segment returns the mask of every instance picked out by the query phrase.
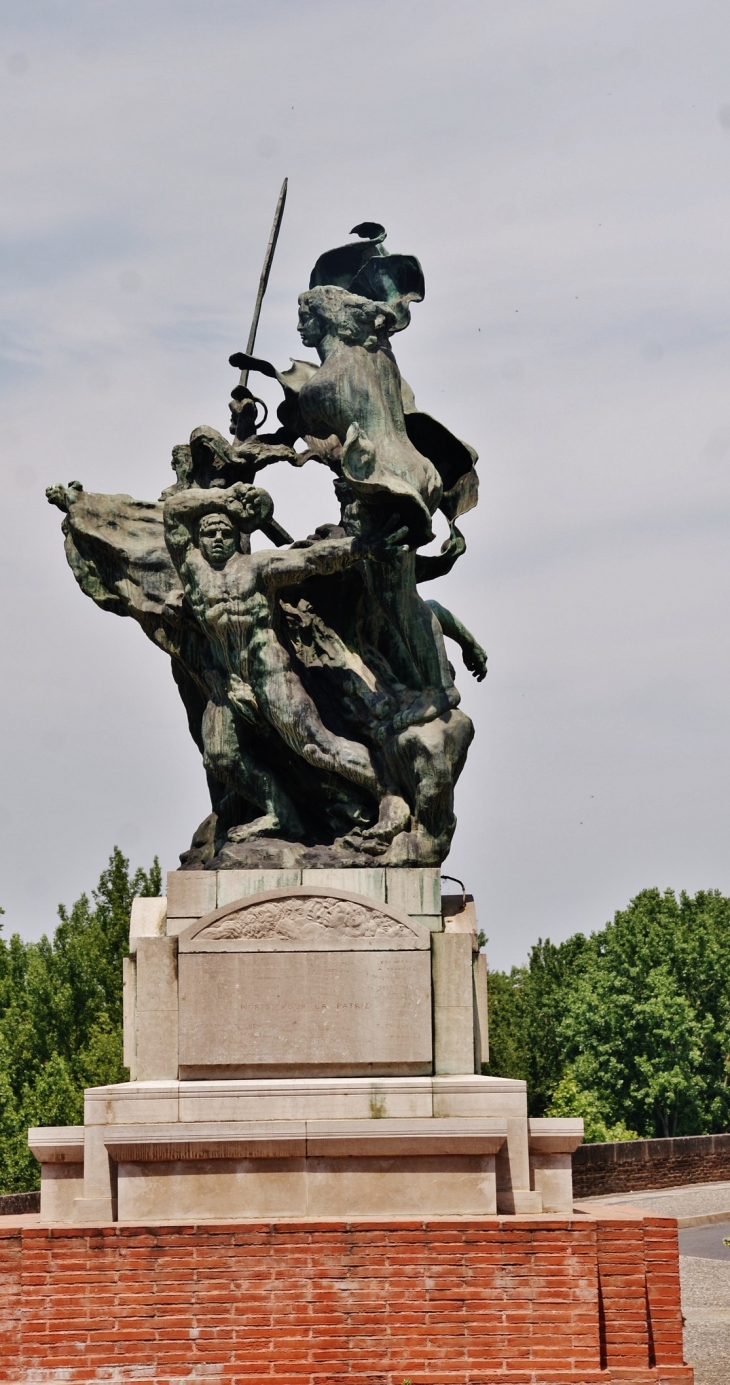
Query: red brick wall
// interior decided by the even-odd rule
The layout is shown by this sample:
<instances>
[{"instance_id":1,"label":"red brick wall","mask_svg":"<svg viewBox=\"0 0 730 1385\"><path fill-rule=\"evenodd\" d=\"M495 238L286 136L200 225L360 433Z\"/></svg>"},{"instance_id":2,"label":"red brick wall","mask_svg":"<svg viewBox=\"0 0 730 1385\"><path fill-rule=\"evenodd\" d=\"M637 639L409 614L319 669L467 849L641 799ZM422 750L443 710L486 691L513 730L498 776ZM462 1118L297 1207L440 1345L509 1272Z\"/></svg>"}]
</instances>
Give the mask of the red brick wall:
<instances>
[{"instance_id":1,"label":"red brick wall","mask_svg":"<svg viewBox=\"0 0 730 1385\"><path fill-rule=\"evenodd\" d=\"M644 1233L650 1361L660 1366L674 1363L682 1359L682 1323L678 1266L678 1247L677 1226L674 1220L646 1217L644 1221Z\"/></svg>"},{"instance_id":2,"label":"red brick wall","mask_svg":"<svg viewBox=\"0 0 730 1385\"><path fill-rule=\"evenodd\" d=\"M613 1193L658 1189L687 1184L730 1180L730 1134L588 1144L580 1145L573 1155L573 1191L576 1198L605 1195Z\"/></svg>"},{"instance_id":3,"label":"red brick wall","mask_svg":"<svg viewBox=\"0 0 730 1385\"><path fill-rule=\"evenodd\" d=\"M137 1382L223 1381L248 1385L404 1385L505 1385L692 1384L692 1370L683 1367L675 1223L637 1214L567 1220L496 1218L411 1222L216 1224L82 1228L0 1227L0 1381Z\"/></svg>"}]
</instances>

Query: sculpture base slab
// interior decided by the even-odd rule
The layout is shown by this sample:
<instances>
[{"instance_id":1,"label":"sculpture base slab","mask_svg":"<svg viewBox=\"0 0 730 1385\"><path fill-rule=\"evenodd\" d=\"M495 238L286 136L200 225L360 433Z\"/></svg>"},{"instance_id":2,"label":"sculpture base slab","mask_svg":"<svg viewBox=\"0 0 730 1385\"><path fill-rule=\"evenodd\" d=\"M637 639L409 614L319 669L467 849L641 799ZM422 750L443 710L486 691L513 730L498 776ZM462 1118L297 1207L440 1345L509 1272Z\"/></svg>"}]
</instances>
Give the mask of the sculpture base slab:
<instances>
[{"instance_id":1,"label":"sculpture base slab","mask_svg":"<svg viewBox=\"0 0 730 1385\"><path fill-rule=\"evenodd\" d=\"M108 1225L51 1228L30 1217L23 1226L0 1226L0 1312L3 1379L21 1382L60 1380L73 1385L114 1380L179 1385L182 1380L223 1380L251 1385L328 1385L346 1379L354 1385L484 1385L693 1385L693 1370L683 1364L676 1223L624 1209L594 1209L568 1218L483 1218L346 1221L336 1219Z\"/></svg>"},{"instance_id":2,"label":"sculpture base slab","mask_svg":"<svg viewBox=\"0 0 730 1385\"><path fill-rule=\"evenodd\" d=\"M412 868L439 868L440 856L434 853L434 845L430 839L425 840L414 833L400 833L395 843L376 852L358 849L342 840L327 845L307 846L301 843L271 838L262 838L238 843L226 842L216 856L204 863L202 854L193 848L181 854L181 870L216 870L278 868L302 868L306 869L391 867Z\"/></svg>"}]
</instances>

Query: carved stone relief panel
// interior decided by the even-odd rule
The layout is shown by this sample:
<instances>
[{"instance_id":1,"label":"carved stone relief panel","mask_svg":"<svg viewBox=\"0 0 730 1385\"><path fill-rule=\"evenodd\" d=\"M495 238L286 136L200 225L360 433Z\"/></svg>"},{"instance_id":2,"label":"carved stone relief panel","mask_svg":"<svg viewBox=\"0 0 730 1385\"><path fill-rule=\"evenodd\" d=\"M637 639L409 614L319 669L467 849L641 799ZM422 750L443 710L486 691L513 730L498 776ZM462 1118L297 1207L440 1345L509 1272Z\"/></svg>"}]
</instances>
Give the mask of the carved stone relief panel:
<instances>
[{"instance_id":1,"label":"carved stone relief panel","mask_svg":"<svg viewBox=\"0 0 730 1385\"><path fill-rule=\"evenodd\" d=\"M235 901L191 924L179 937L179 952L262 951L356 951L429 950L431 932L403 912L362 896L325 887L299 886L270 891Z\"/></svg>"}]
</instances>

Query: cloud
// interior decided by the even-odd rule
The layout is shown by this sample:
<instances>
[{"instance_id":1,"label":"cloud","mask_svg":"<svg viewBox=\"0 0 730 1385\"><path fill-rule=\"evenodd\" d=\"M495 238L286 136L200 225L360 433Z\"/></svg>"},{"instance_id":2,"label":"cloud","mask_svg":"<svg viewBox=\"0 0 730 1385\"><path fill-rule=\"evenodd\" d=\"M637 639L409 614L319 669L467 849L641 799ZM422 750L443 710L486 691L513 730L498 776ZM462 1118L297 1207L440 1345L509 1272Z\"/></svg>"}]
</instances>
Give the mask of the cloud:
<instances>
[{"instance_id":1,"label":"cloud","mask_svg":"<svg viewBox=\"0 0 730 1385\"><path fill-rule=\"evenodd\" d=\"M170 479L170 448L203 421L226 429L231 351L243 348L278 185L288 173L290 194L256 349L280 364L301 353L294 307L316 257L365 217L386 223L390 245L420 255L428 292L396 350L417 399L481 451L482 505L464 524L469 549L451 577L431 589L473 627L491 655L485 684L458 679L478 732L458 793L459 830L447 868L475 892L494 965L519 960L535 937L597 927L643 885L730 888L726 846L727 527L728 321L727 7L712 3L551 0L461 0L456 8L418 0L345 7L335 1L41 3L3 8L1 53L3 314L0 320L3 489L3 770L2 895L7 927L31 936L53 926L53 907L92 885L115 839L140 862L159 850L169 869L207 808L203 776L166 663L130 621L113 621L81 597L64 563L57 513L45 507L43 485L77 476L90 488L154 497ZM321 468L280 469L270 482L281 521L299 536L337 513Z\"/></svg>"}]
</instances>

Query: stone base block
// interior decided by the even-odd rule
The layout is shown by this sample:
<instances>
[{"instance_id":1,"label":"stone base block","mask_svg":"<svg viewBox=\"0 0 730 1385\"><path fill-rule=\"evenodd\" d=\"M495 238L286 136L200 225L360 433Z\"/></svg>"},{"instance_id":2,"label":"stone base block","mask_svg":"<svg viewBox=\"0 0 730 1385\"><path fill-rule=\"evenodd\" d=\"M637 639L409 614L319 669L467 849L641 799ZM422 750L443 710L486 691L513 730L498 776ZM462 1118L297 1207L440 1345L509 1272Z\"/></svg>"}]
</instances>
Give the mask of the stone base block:
<instances>
[{"instance_id":1,"label":"stone base block","mask_svg":"<svg viewBox=\"0 0 730 1385\"><path fill-rule=\"evenodd\" d=\"M117 1199L102 1197L81 1197L74 1200L72 1221L93 1225L102 1222L117 1220ZM43 1208L43 1188L42 1191L42 1215L44 1215Z\"/></svg>"},{"instance_id":2,"label":"stone base block","mask_svg":"<svg viewBox=\"0 0 730 1385\"><path fill-rule=\"evenodd\" d=\"M386 1117L351 1120L295 1120L107 1126L104 1145L117 1172L118 1218L122 1221L155 1221L166 1218L388 1216L489 1214L497 1211L495 1156L507 1140L507 1124L500 1119L470 1117L439 1119L431 1116L394 1119ZM525 1193L540 1212L538 1195Z\"/></svg>"},{"instance_id":3,"label":"stone base block","mask_svg":"<svg viewBox=\"0 0 730 1385\"><path fill-rule=\"evenodd\" d=\"M341 1159L323 1158L180 1161L149 1164L121 1163L118 1184L118 1220L149 1223L180 1216L198 1219L280 1217L385 1217L488 1214L496 1211L494 1156L433 1156L418 1157L352 1156Z\"/></svg>"},{"instance_id":4,"label":"stone base block","mask_svg":"<svg viewBox=\"0 0 730 1385\"><path fill-rule=\"evenodd\" d=\"M75 1204L83 1197L84 1185L84 1170L83 1162L79 1164L43 1164L42 1169L42 1186L41 1197L45 1215L52 1221L69 1221L75 1219Z\"/></svg>"},{"instance_id":5,"label":"stone base block","mask_svg":"<svg viewBox=\"0 0 730 1385\"><path fill-rule=\"evenodd\" d=\"M530 1186L539 1197L544 1211L569 1214L573 1207L572 1156L580 1141L575 1138L576 1121L570 1119L552 1118L531 1118L528 1124L530 1152Z\"/></svg>"},{"instance_id":6,"label":"stone base block","mask_svg":"<svg viewBox=\"0 0 730 1385\"><path fill-rule=\"evenodd\" d=\"M247 1385L327 1385L346 1379L356 1385L441 1385L619 1385L693 1385L693 1371L683 1364L676 1223L621 1208L572 1218L344 1219L176 1222L88 1227L0 1226L0 1312L3 1379L23 1383L63 1380L68 1385L125 1380L175 1385L182 1381L245 1380Z\"/></svg>"},{"instance_id":7,"label":"stone base block","mask_svg":"<svg viewBox=\"0 0 730 1385\"><path fill-rule=\"evenodd\" d=\"M30 1146L42 1166L41 1215L52 1221L91 1221L115 1217L152 1222L169 1216L212 1217L478 1215L494 1212L537 1215L546 1210L571 1212L570 1152L582 1138L582 1121L528 1121L524 1081L470 1075L424 1077L333 1078L134 1082L85 1092L85 1126L31 1130Z\"/></svg>"},{"instance_id":8,"label":"stone base block","mask_svg":"<svg viewBox=\"0 0 730 1385\"><path fill-rule=\"evenodd\" d=\"M497 1208L500 1213L511 1215L537 1215L548 1209L544 1209L539 1191L507 1188L500 1188L497 1193Z\"/></svg>"},{"instance_id":9,"label":"stone base block","mask_svg":"<svg viewBox=\"0 0 730 1385\"><path fill-rule=\"evenodd\" d=\"M41 1208L44 1216L51 1221L72 1221L76 1219L76 1203L84 1196L84 1127L80 1126L31 1128L28 1132L28 1145L41 1165ZM109 1212L108 1206L102 1216Z\"/></svg>"}]
</instances>

